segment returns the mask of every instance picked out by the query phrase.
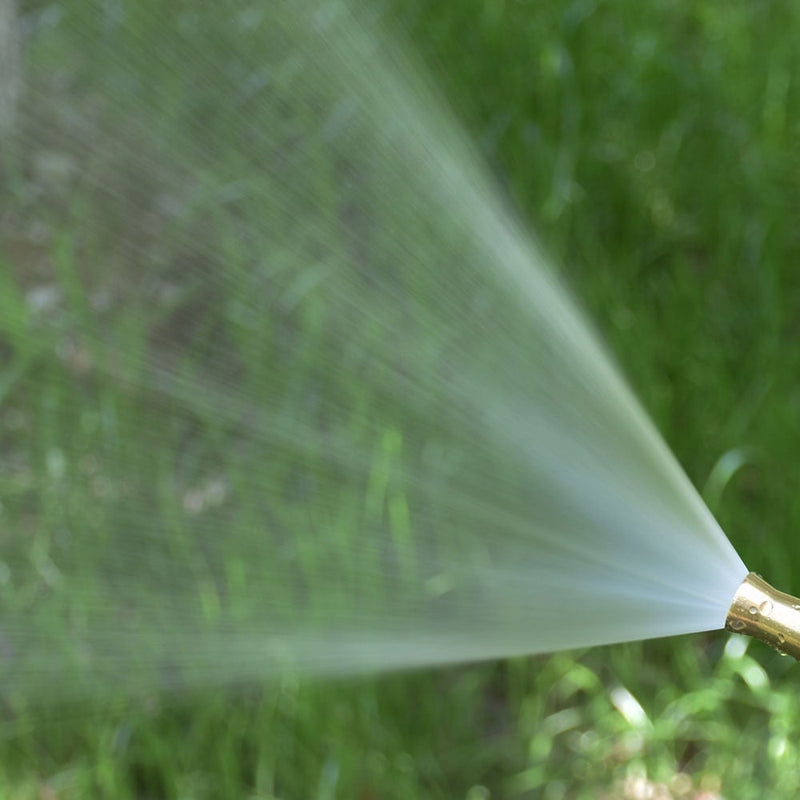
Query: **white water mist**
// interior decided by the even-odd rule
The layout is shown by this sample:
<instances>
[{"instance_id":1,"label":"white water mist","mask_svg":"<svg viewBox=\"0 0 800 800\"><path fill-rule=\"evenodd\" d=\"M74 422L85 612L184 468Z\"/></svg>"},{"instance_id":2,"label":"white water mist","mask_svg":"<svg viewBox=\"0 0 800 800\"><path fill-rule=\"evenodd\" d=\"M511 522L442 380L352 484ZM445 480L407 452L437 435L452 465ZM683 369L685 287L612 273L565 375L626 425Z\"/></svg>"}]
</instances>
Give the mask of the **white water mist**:
<instances>
[{"instance_id":1,"label":"white water mist","mask_svg":"<svg viewBox=\"0 0 800 800\"><path fill-rule=\"evenodd\" d=\"M107 684L119 690L256 680L283 668L324 675L504 657L720 628L746 569L533 242L503 201L470 144L407 54L378 31L379 24L339 2L213 4L188 13L152 2L114 6L74 2L56 19L36 18L29 34L27 86L11 151L21 237L39 235L43 256L35 270L8 258L7 289L28 297L26 313L3 324L31 390L51 399L55 444L47 455L47 485L30 489L38 510L35 536L15 535L9 561L13 599L2 625L3 661L13 690L54 689L65 697Z\"/></svg>"}]
</instances>

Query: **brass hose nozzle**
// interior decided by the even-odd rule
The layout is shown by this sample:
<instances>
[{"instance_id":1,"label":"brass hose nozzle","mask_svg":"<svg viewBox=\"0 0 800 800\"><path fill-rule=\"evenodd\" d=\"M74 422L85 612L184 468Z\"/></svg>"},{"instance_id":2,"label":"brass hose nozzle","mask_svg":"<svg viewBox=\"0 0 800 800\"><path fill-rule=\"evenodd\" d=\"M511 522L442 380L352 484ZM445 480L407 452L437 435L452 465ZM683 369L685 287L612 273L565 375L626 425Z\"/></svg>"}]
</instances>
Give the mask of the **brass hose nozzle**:
<instances>
[{"instance_id":1,"label":"brass hose nozzle","mask_svg":"<svg viewBox=\"0 0 800 800\"><path fill-rule=\"evenodd\" d=\"M728 612L725 628L730 631L751 636L764 642L782 654L793 656L796 660L800 660L800 599L779 591L774 588L755 573L749 573L738 589Z\"/></svg>"}]
</instances>

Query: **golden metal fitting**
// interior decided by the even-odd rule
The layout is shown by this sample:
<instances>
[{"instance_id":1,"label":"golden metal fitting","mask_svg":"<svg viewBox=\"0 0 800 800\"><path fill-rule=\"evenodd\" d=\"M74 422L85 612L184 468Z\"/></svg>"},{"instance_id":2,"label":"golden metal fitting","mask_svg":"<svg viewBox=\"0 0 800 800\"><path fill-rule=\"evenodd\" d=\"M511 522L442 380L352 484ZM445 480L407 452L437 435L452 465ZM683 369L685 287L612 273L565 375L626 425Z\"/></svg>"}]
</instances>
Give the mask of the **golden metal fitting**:
<instances>
[{"instance_id":1,"label":"golden metal fitting","mask_svg":"<svg viewBox=\"0 0 800 800\"><path fill-rule=\"evenodd\" d=\"M800 661L800 599L779 591L775 589L755 573L749 573L737 591L728 613L725 626L727 630L751 636L764 642L782 654L790 655Z\"/></svg>"}]
</instances>

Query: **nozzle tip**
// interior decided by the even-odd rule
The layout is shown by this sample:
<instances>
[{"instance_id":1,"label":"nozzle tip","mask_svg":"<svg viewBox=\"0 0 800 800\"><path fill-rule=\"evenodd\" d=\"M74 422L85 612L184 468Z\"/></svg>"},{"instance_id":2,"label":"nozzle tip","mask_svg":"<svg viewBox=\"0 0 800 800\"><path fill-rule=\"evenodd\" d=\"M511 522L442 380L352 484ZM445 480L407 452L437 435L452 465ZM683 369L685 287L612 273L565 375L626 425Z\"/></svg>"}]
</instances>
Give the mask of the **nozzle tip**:
<instances>
[{"instance_id":1,"label":"nozzle tip","mask_svg":"<svg viewBox=\"0 0 800 800\"><path fill-rule=\"evenodd\" d=\"M755 573L749 573L737 591L728 612L725 627L729 631L751 636L764 642L783 655L790 655L800 661L800 599L777 590Z\"/></svg>"}]
</instances>

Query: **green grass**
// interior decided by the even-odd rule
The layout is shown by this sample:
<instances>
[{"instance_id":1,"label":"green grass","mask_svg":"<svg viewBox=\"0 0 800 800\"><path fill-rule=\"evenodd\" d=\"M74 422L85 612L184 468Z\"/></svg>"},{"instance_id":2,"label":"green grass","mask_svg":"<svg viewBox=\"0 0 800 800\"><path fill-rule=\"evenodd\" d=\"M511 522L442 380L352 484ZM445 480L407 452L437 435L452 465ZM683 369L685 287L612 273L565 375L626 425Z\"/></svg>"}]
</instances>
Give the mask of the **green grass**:
<instances>
[{"instance_id":1,"label":"green grass","mask_svg":"<svg viewBox=\"0 0 800 800\"><path fill-rule=\"evenodd\" d=\"M733 476L713 509L747 564L784 589L798 593L800 503L794 480L799 464L800 282L797 276L800 100L799 12L783 3L592 3L398 0L391 5L520 212L536 231L601 330L645 405L695 484L703 488L720 456L734 448L748 447L753 460ZM755 643L746 653L721 633L533 659L356 681L185 692L141 701L104 700L29 717L17 697L6 705L0 752L0 797L340 798L634 798L642 782L662 783L673 797L779 798L799 789L797 667ZM35 580L0 584L4 619L25 621L68 527L89 528L110 547L93 557L111 558L114 531L141 521L144 507L181 519L172 491L152 499L139 497L134 479L154 472L183 489L205 479L226 442L226 425L213 398L196 398L188 418L151 430L148 398L90 370L93 320L77 261L112 276L124 243L148 252L142 228L114 206L104 209L106 227L86 235L83 220L92 196L66 203L55 180L45 199L0 194L0 523L8 563L18 549L37 566ZM181 341L180 356L201 368L204 337L223 322L185 312L203 308L202 287L186 286L167 308L139 300L113 333L127 354L122 366L134 386L146 341ZM300 398L317 359L328 358L320 304L310 303L292 320L307 336L263 331L261 340L229 330L240 362L284 369L289 397ZM160 94L167 106L189 93L181 126L199 137L227 136L225 117L206 113L202 91L177 84ZM64 311L46 326L30 322L25 290L53 279L61 289ZM188 547L186 579L206 588L204 613L213 616L213 573L179 535L169 547ZM75 43L51 37L49 46L30 53L38 75L51 73ZM176 241L202 240L212 215L201 207L175 230ZM32 213L46 221L52 233L41 245L24 244L15 229ZM254 469L275 481L256 453L243 450L230 473L245 488ZM339 528L345 536L349 506L369 505L370 469L340 508ZM247 242L220 223L232 263L247 264ZM160 178L131 170L125 192L153 193ZM242 528L264 512L259 498L247 493L238 518ZM302 509L290 504L275 511L287 530L300 522ZM335 387L356 405L373 403L354 387ZM179 152L174 128L163 130L163 151ZM96 565L89 557L74 566L91 580ZM99 22L86 18L87 40L102 34ZM247 377L256 391L265 381L255 368ZM317 179L336 184L321 162ZM645 716L624 703L635 697Z\"/></svg>"}]
</instances>

